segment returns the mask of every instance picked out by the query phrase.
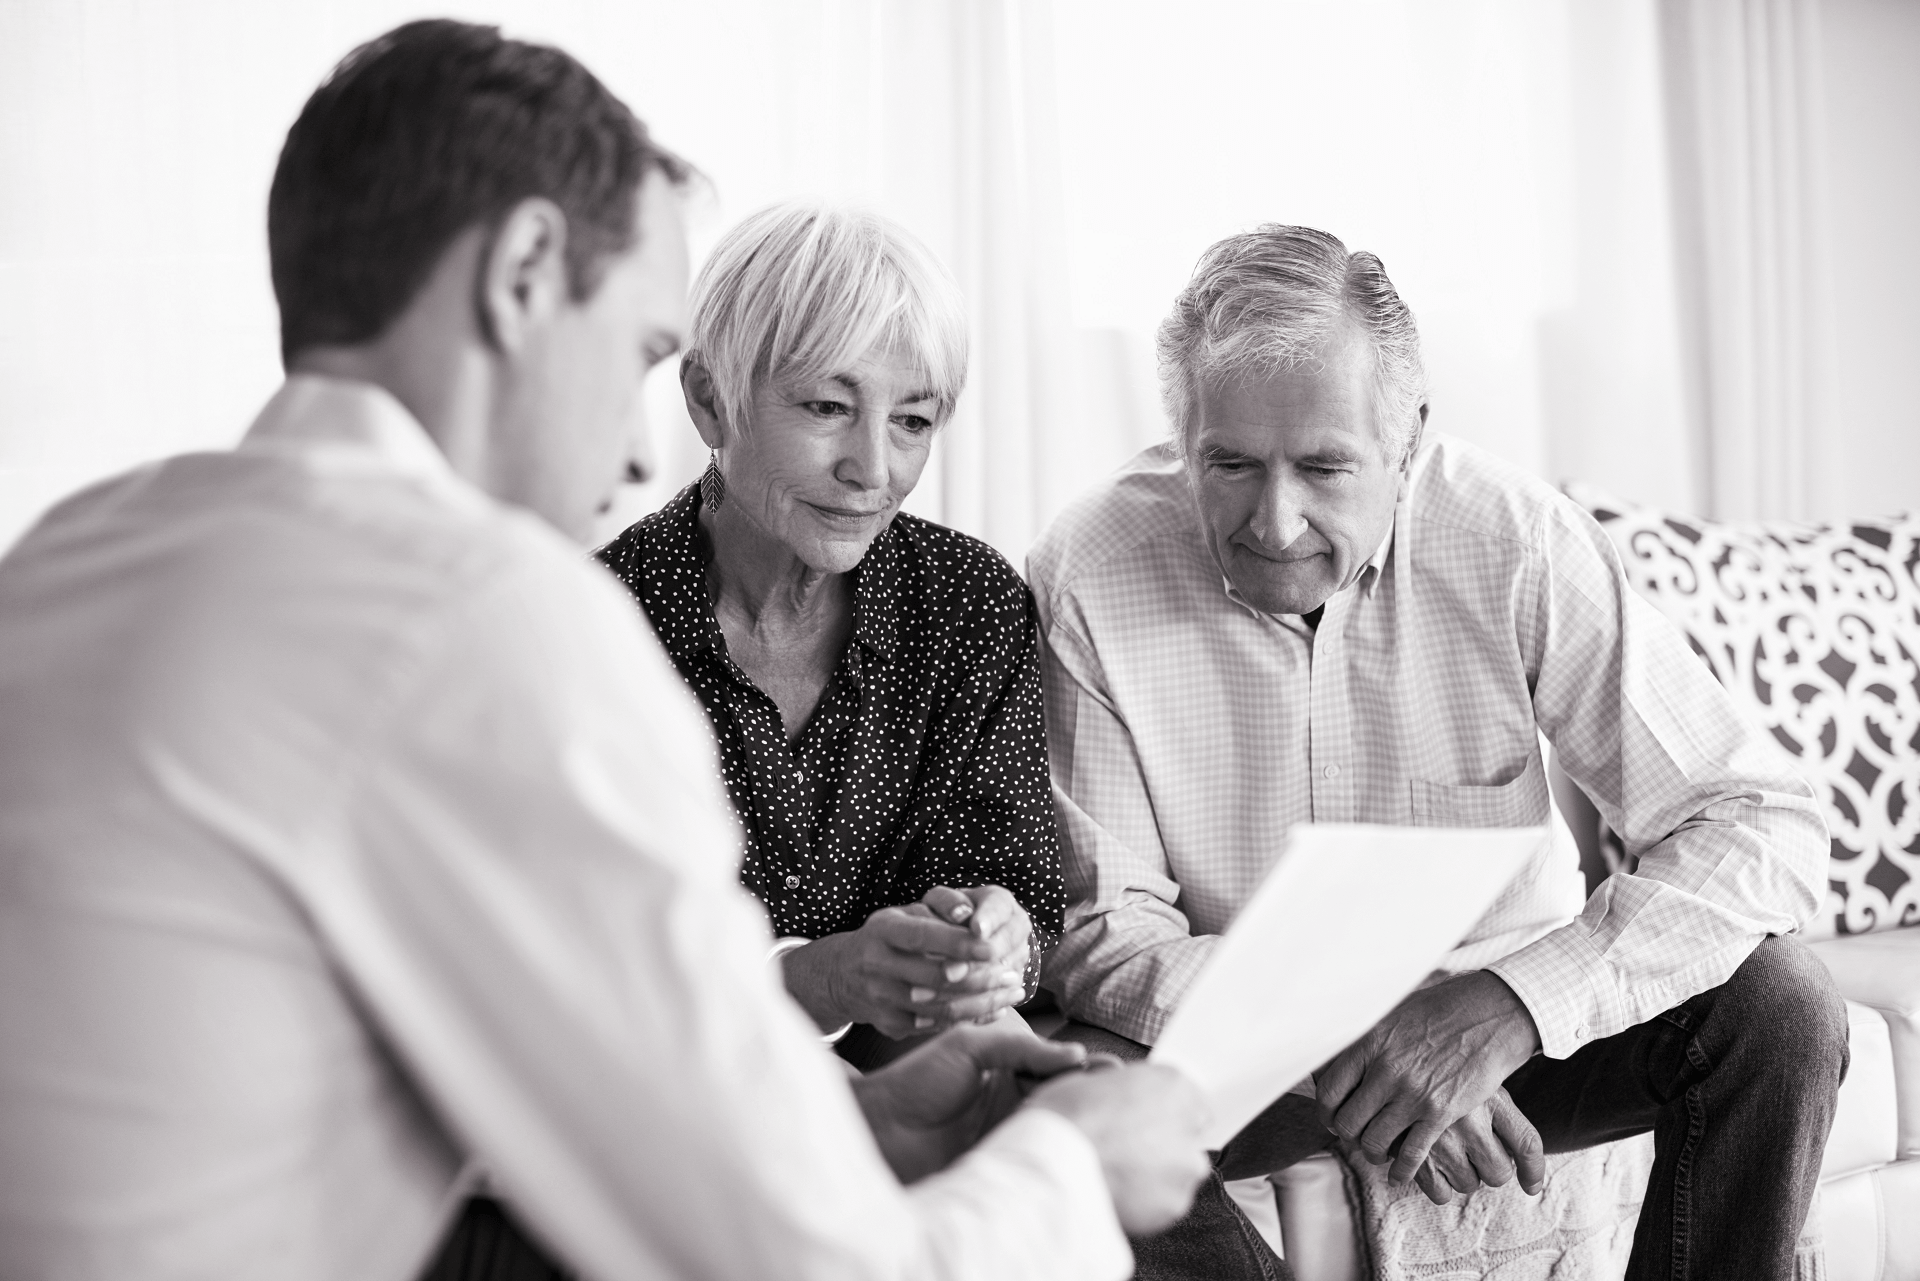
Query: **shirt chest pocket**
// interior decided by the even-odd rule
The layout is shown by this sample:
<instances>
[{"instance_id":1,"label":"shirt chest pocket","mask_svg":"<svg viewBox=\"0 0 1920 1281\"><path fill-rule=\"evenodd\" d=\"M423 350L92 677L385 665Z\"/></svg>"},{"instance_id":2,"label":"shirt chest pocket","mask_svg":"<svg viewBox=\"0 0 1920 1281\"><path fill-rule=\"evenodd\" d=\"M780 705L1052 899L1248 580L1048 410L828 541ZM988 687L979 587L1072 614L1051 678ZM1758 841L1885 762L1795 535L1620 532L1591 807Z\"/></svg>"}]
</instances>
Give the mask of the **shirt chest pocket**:
<instances>
[{"instance_id":1,"label":"shirt chest pocket","mask_svg":"<svg viewBox=\"0 0 1920 1281\"><path fill-rule=\"evenodd\" d=\"M1490 785L1453 785L1411 780L1411 800L1414 825L1432 827L1469 827L1496 828L1536 826L1549 821L1548 786L1540 754L1531 752L1522 770L1508 782Z\"/></svg>"}]
</instances>

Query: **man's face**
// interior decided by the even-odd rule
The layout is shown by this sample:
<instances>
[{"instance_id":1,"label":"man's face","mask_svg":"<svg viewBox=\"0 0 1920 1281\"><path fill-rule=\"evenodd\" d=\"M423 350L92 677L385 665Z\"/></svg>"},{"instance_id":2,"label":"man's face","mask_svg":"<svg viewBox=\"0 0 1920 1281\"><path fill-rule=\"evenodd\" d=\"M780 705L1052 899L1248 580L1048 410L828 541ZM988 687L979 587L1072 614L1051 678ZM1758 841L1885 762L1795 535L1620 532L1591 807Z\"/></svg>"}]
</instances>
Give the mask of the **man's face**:
<instances>
[{"instance_id":1,"label":"man's face","mask_svg":"<svg viewBox=\"0 0 1920 1281\"><path fill-rule=\"evenodd\" d=\"M499 408L498 433L508 474L500 477L499 495L534 511L583 544L593 537L596 517L608 507L623 480L649 472L652 458L641 392L647 370L679 349L685 329L688 258L678 201L668 181L649 173L636 200L636 239L633 248L608 264L599 288L582 303L566 302L513 360Z\"/></svg>"},{"instance_id":2,"label":"man's face","mask_svg":"<svg viewBox=\"0 0 1920 1281\"><path fill-rule=\"evenodd\" d=\"M1267 613L1304 614L1352 582L1389 532L1402 473L1401 459L1384 457L1373 412L1370 350L1364 336L1345 328L1328 341L1321 368L1218 380L1201 388L1190 462L1203 524L1224 572L1247 603Z\"/></svg>"}]
</instances>

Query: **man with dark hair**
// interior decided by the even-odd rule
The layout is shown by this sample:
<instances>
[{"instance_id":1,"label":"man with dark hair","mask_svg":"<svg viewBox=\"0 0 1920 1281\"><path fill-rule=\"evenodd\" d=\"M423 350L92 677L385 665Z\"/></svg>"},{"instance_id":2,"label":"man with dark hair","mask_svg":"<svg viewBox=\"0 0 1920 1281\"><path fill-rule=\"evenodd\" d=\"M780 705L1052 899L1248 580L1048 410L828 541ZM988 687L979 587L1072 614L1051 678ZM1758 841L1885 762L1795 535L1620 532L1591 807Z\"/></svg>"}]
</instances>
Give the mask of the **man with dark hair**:
<instances>
[{"instance_id":1,"label":"man with dark hair","mask_svg":"<svg viewBox=\"0 0 1920 1281\"><path fill-rule=\"evenodd\" d=\"M100 484L60 505L0 563L0 1276L390 1278L695 1277L1122 1277L1132 1266L1121 1231L1153 1231L1181 1213L1204 1169L1193 1090L1164 1068L1066 1073L1019 1098L1012 1082L1084 1063L1083 1051L974 1026L851 1085L766 966L767 921L736 882L740 849L702 713L624 594L578 547L623 476L645 469L640 380L680 343L687 266L674 188L687 172L572 58L460 23L407 25L353 53L300 113L273 185L270 238L289 377L233 452L176 458Z\"/></svg>"},{"instance_id":2,"label":"man with dark hair","mask_svg":"<svg viewBox=\"0 0 1920 1281\"><path fill-rule=\"evenodd\" d=\"M312 96L287 138L269 195L268 224L273 284L281 313L283 357L289 362L310 346L362 343L378 335L410 301L452 237L478 223L491 235L514 204L534 194L551 200L567 218L568 240L562 256L573 302L593 294L611 258L631 247L639 182L650 172L682 185L691 173L685 162L652 142L644 125L577 61L557 49L503 39L493 30L443 19L407 24L355 50Z\"/></svg>"}]
</instances>

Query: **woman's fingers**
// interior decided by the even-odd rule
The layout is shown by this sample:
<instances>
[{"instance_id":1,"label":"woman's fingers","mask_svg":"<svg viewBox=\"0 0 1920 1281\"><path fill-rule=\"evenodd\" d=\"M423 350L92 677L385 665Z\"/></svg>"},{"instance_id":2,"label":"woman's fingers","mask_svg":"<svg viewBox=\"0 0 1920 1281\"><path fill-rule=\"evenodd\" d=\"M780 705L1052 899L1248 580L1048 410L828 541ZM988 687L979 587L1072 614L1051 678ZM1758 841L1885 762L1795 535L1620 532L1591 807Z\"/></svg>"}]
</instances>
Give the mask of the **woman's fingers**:
<instances>
[{"instance_id":1,"label":"woman's fingers","mask_svg":"<svg viewBox=\"0 0 1920 1281\"><path fill-rule=\"evenodd\" d=\"M868 959L862 968L866 977L877 982L927 988L939 991L980 991L998 985L998 972L992 967L977 963L943 962L920 955L902 953L891 948Z\"/></svg>"},{"instance_id":2,"label":"woman's fingers","mask_svg":"<svg viewBox=\"0 0 1920 1281\"><path fill-rule=\"evenodd\" d=\"M1031 922L1025 910L1011 892L1000 886L989 885L960 889L940 885L929 889L918 904L940 921L964 927L975 939L985 943L989 950L984 954L975 953L975 959L1004 960L1025 949L1031 937Z\"/></svg>"},{"instance_id":3,"label":"woman's fingers","mask_svg":"<svg viewBox=\"0 0 1920 1281\"><path fill-rule=\"evenodd\" d=\"M996 987L984 991L956 996L946 993L936 993L931 1000L923 1000L924 991L910 990L905 994L914 1029L920 1031L985 1019L1019 1003L1024 995L1024 988L1016 984Z\"/></svg>"},{"instance_id":4,"label":"woman's fingers","mask_svg":"<svg viewBox=\"0 0 1920 1281\"><path fill-rule=\"evenodd\" d=\"M975 897L974 929L992 947L993 959L1009 963L1017 959L1023 968L1032 935L1031 918L1010 892L999 886L985 886L968 892Z\"/></svg>"},{"instance_id":5,"label":"woman's fingers","mask_svg":"<svg viewBox=\"0 0 1920 1281\"><path fill-rule=\"evenodd\" d=\"M976 923L983 901L1006 929L1027 930L1024 914L1004 889L991 893L934 887L917 903L879 910L856 932L860 943L851 958L851 989L865 993L864 1008L857 1017L895 1038L989 1017L1024 998L1025 943L1013 957L992 956L1002 939L986 940L974 933L975 924L959 925L939 918L954 915L960 901L969 909L959 914ZM1011 903L1018 920L1009 918L1002 899Z\"/></svg>"},{"instance_id":6,"label":"woman's fingers","mask_svg":"<svg viewBox=\"0 0 1920 1281\"><path fill-rule=\"evenodd\" d=\"M912 979L885 973L868 973L863 984L869 1011L892 1010L909 1021L910 1028L920 1030L978 1018L1019 1003L1026 995L1019 976L990 971L971 973L955 984L925 977L924 971ZM905 968L928 963L908 960ZM863 1020L881 1026L876 1018L869 1017Z\"/></svg>"},{"instance_id":7,"label":"woman's fingers","mask_svg":"<svg viewBox=\"0 0 1920 1281\"><path fill-rule=\"evenodd\" d=\"M935 886L928 890L919 902L935 916L945 922L964 926L971 920L975 912L975 903L967 893L947 886Z\"/></svg>"},{"instance_id":8,"label":"woman's fingers","mask_svg":"<svg viewBox=\"0 0 1920 1281\"><path fill-rule=\"evenodd\" d=\"M972 924L976 933L982 937L991 937L1010 926L1026 924L1026 913L1011 892L996 884L972 888L966 892L974 907Z\"/></svg>"},{"instance_id":9,"label":"woman's fingers","mask_svg":"<svg viewBox=\"0 0 1920 1281\"><path fill-rule=\"evenodd\" d=\"M886 947L861 959L860 968L863 977L871 982L929 989L948 995L978 992L1022 981L1024 970L990 963L945 961Z\"/></svg>"},{"instance_id":10,"label":"woman's fingers","mask_svg":"<svg viewBox=\"0 0 1920 1281\"><path fill-rule=\"evenodd\" d=\"M1023 995L1023 989L1014 987L999 989L946 1002L942 1012L945 1018L935 1020L951 1023L972 1022L986 1019L1018 1003Z\"/></svg>"},{"instance_id":11,"label":"woman's fingers","mask_svg":"<svg viewBox=\"0 0 1920 1281\"><path fill-rule=\"evenodd\" d=\"M870 916L860 930L901 952L963 962L992 960L992 947L986 940L976 937L968 927L940 920L921 902L909 906L881 909Z\"/></svg>"}]
</instances>

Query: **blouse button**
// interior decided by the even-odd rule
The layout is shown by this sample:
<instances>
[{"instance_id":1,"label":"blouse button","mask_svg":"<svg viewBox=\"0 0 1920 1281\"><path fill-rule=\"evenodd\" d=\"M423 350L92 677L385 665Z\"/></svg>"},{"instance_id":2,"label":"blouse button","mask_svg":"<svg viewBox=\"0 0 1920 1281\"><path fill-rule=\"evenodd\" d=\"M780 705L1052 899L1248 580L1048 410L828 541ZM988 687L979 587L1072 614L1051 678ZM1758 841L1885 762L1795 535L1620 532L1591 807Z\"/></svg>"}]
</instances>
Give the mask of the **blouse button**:
<instances>
[{"instance_id":1,"label":"blouse button","mask_svg":"<svg viewBox=\"0 0 1920 1281\"><path fill-rule=\"evenodd\" d=\"M800 886L801 880L799 876L790 874L785 879L785 887L790 890L796 889Z\"/></svg>"},{"instance_id":2,"label":"blouse button","mask_svg":"<svg viewBox=\"0 0 1920 1281\"><path fill-rule=\"evenodd\" d=\"M796 780L799 784L804 785L806 781L806 778L804 770L796 770Z\"/></svg>"},{"instance_id":3,"label":"blouse button","mask_svg":"<svg viewBox=\"0 0 1920 1281\"><path fill-rule=\"evenodd\" d=\"M1335 779L1339 776L1340 770L1339 766L1335 764L1328 764L1323 771L1326 778L1330 779Z\"/></svg>"}]
</instances>

